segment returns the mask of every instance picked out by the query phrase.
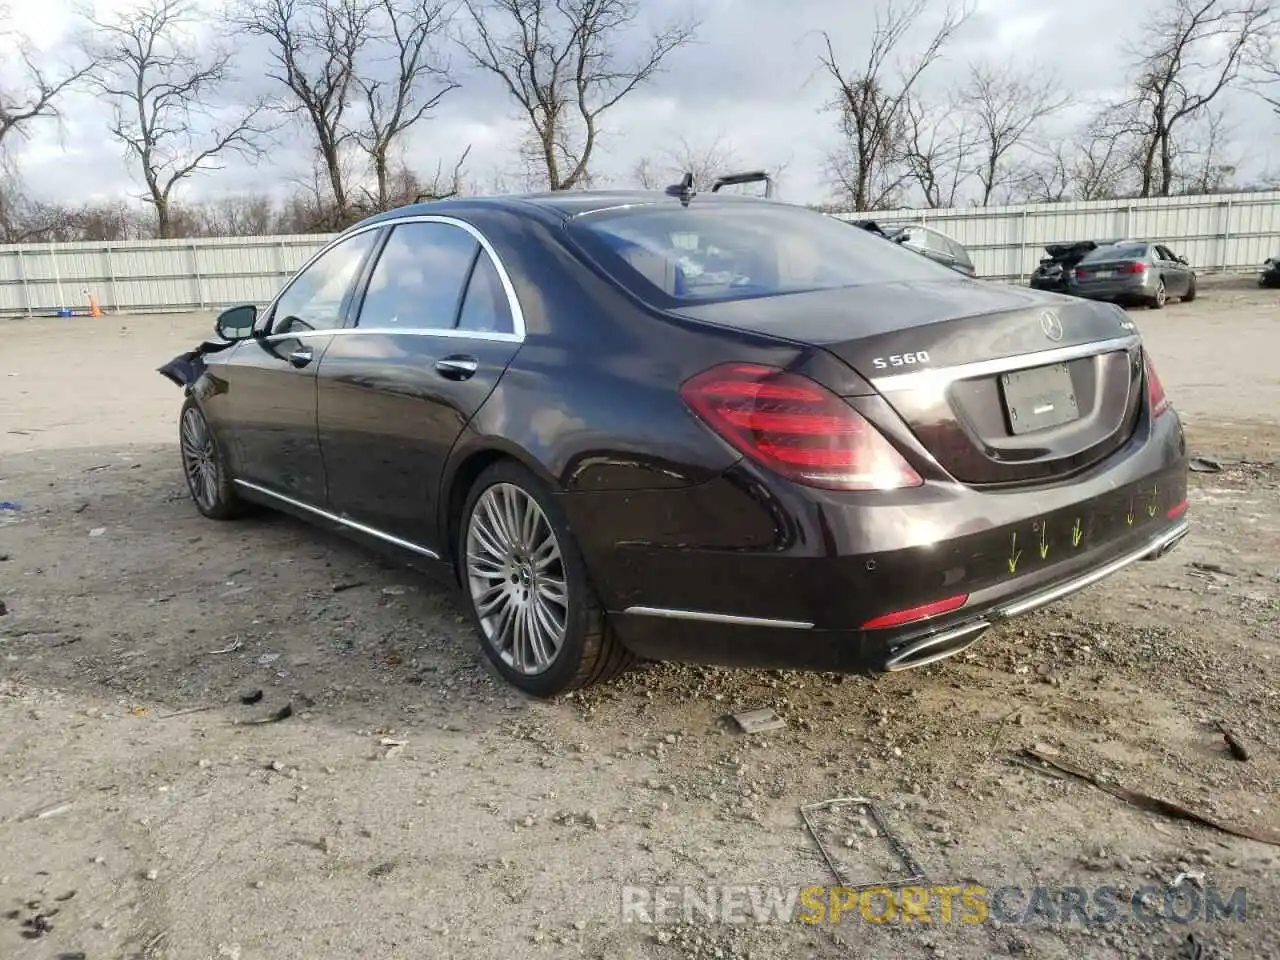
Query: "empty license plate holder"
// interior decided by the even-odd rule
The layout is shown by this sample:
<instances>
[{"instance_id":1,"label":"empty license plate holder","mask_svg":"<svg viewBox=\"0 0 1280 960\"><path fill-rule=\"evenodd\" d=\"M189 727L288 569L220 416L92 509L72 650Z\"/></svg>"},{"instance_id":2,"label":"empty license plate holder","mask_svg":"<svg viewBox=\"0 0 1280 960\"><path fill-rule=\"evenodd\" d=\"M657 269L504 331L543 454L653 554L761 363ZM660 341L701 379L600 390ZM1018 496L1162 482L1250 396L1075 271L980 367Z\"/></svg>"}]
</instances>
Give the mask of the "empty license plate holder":
<instances>
[{"instance_id":1,"label":"empty license plate holder","mask_svg":"<svg viewBox=\"0 0 1280 960\"><path fill-rule=\"evenodd\" d=\"M1019 435L1056 426L1079 419L1079 407L1068 366L1063 363L1048 366L1001 374L1001 386L1010 430L1013 435Z\"/></svg>"}]
</instances>

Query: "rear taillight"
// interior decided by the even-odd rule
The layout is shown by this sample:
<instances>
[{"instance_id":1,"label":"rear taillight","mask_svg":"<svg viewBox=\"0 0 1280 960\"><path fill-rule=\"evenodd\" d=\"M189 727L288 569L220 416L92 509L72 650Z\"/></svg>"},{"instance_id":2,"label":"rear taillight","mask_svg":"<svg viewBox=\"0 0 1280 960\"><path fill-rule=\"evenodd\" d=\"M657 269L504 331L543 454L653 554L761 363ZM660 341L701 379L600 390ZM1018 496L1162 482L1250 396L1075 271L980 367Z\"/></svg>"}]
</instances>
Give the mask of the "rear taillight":
<instances>
[{"instance_id":1,"label":"rear taillight","mask_svg":"<svg viewBox=\"0 0 1280 960\"><path fill-rule=\"evenodd\" d=\"M1161 383L1149 354L1144 349L1144 364L1148 398L1152 419L1157 418L1169 408L1169 403Z\"/></svg>"},{"instance_id":2,"label":"rear taillight","mask_svg":"<svg viewBox=\"0 0 1280 960\"><path fill-rule=\"evenodd\" d=\"M1080 280L1087 278L1087 271L1079 268L1075 268L1072 272L1075 279Z\"/></svg>"},{"instance_id":3,"label":"rear taillight","mask_svg":"<svg viewBox=\"0 0 1280 960\"><path fill-rule=\"evenodd\" d=\"M1147 268L1147 264L1140 262L1135 262L1122 265L1119 272L1127 274L1137 274L1145 272Z\"/></svg>"},{"instance_id":4,"label":"rear taillight","mask_svg":"<svg viewBox=\"0 0 1280 960\"><path fill-rule=\"evenodd\" d=\"M844 400L809 378L772 367L743 363L726 363L703 372L686 381L679 390L683 400L714 432L753 460L794 481L811 486L836 490L889 490L921 485L923 480L878 431Z\"/></svg>"}]
</instances>

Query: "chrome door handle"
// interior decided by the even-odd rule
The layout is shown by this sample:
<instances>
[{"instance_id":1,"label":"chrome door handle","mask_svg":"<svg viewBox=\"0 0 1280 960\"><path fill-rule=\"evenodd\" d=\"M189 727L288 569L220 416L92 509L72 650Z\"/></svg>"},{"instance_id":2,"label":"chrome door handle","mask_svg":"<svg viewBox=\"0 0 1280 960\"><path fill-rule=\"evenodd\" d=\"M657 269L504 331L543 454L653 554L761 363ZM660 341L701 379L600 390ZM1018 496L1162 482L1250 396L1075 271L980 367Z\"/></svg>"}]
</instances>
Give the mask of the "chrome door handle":
<instances>
[{"instance_id":1,"label":"chrome door handle","mask_svg":"<svg viewBox=\"0 0 1280 960\"><path fill-rule=\"evenodd\" d=\"M309 364L313 358L313 353L311 347L305 346L297 349L290 356L290 362L294 367L301 368Z\"/></svg>"},{"instance_id":2,"label":"chrome door handle","mask_svg":"<svg viewBox=\"0 0 1280 960\"><path fill-rule=\"evenodd\" d=\"M435 370L441 376L447 379L458 381L466 380L475 374L478 368L478 362L475 357L460 355L443 358L435 363Z\"/></svg>"}]
</instances>

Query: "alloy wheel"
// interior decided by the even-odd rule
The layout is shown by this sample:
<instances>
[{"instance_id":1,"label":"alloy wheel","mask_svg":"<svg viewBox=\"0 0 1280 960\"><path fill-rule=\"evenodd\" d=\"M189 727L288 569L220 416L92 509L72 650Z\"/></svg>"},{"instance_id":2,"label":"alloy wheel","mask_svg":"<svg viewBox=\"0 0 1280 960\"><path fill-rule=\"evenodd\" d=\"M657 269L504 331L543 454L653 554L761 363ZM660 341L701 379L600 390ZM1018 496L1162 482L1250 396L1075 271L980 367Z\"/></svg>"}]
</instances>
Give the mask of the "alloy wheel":
<instances>
[{"instance_id":1,"label":"alloy wheel","mask_svg":"<svg viewBox=\"0 0 1280 960\"><path fill-rule=\"evenodd\" d=\"M499 482L487 488L479 497L469 517L465 540L467 585L477 618L490 646L509 668L526 675L543 674L555 661L565 641L569 599L567 576L557 537L536 499L513 483Z\"/></svg>"},{"instance_id":2,"label":"alloy wheel","mask_svg":"<svg viewBox=\"0 0 1280 960\"><path fill-rule=\"evenodd\" d=\"M1156 292L1156 301L1159 306L1163 306L1166 303L1167 295L1165 284L1161 280Z\"/></svg>"},{"instance_id":3,"label":"alloy wheel","mask_svg":"<svg viewBox=\"0 0 1280 960\"><path fill-rule=\"evenodd\" d=\"M204 417L196 407L192 406L184 412L181 423L180 444L184 468L192 496L200 507L206 511L215 509L219 493L219 470L212 436Z\"/></svg>"}]
</instances>

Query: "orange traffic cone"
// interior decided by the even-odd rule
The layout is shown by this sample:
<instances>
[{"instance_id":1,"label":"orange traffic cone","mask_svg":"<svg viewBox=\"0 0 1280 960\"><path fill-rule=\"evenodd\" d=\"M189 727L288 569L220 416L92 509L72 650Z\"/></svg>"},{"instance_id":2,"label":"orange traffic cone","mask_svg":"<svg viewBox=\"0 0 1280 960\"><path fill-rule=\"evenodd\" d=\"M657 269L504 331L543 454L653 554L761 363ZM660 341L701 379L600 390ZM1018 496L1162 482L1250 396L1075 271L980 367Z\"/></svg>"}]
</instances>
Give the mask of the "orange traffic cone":
<instances>
[{"instance_id":1,"label":"orange traffic cone","mask_svg":"<svg viewBox=\"0 0 1280 960\"><path fill-rule=\"evenodd\" d=\"M88 294L89 306L89 316L94 318L101 317L103 314L101 309L95 298L92 294Z\"/></svg>"}]
</instances>

